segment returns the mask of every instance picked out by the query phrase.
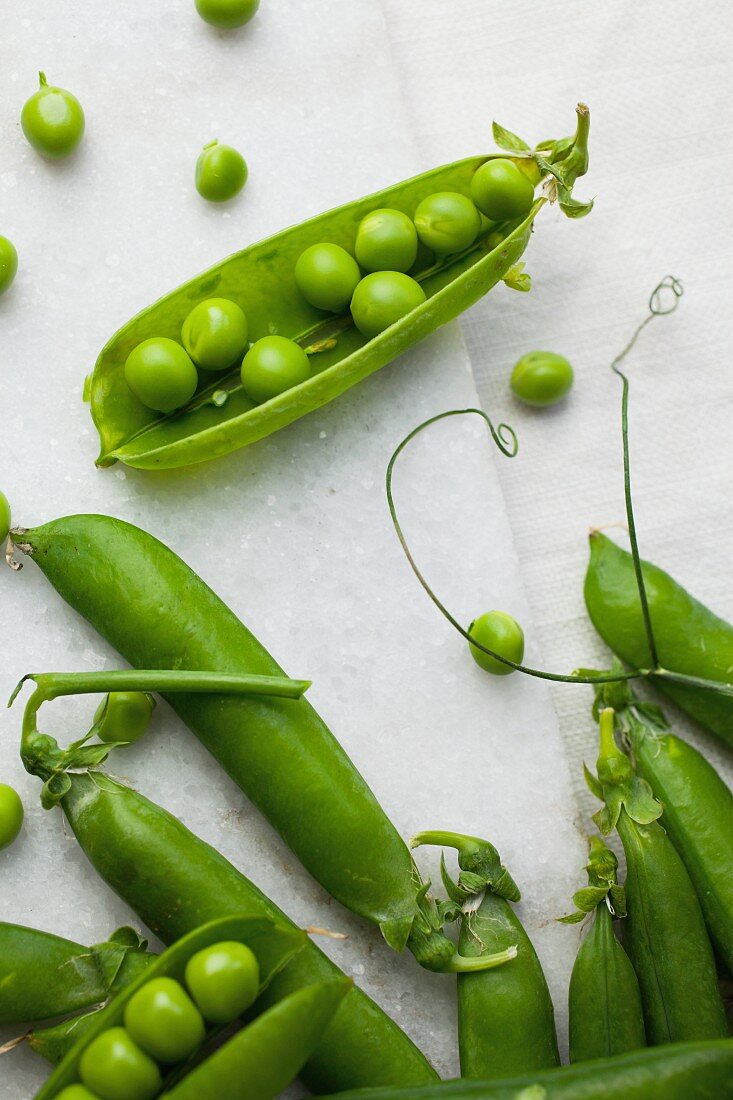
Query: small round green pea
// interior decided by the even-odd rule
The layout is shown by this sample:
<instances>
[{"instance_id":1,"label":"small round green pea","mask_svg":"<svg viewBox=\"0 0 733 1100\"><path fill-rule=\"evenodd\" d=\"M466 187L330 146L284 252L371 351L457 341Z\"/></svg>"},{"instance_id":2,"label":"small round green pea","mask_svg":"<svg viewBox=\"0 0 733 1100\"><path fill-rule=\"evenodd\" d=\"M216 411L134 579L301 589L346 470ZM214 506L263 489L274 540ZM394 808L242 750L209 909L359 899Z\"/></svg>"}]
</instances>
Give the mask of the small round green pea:
<instances>
[{"instance_id":1,"label":"small round green pea","mask_svg":"<svg viewBox=\"0 0 733 1100\"><path fill-rule=\"evenodd\" d=\"M8 290L15 278L18 267L18 257L16 249L10 240L3 236L0 236L0 296Z\"/></svg>"},{"instance_id":2,"label":"small round green pea","mask_svg":"<svg viewBox=\"0 0 733 1100\"><path fill-rule=\"evenodd\" d=\"M147 982L129 1000L124 1011L124 1023L131 1037L143 1051L159 1063L167 1065L185 1061L199 1046L205 1037L205 1027L203 1017L181 985L169 977L160 977Z\"/></svg>"},{"instance_id":3,"label":"small round green pea","mask_svg":"<svg viewBox=\"0 0 733 1100\"><path fill-rule=\"evenodd\" d=\"M360 267L367 272L387 271L406 272L415 264L418 244L417 232L411 219L401 211L390 209L378 209L366 215L359 224L355 245L355 254Z\"/></svg>"},{"instance_id":4,"label":"small round green pea","mask_svg":"<svg viewBox=\"0 0 733 1100\"><path fill-rule=\"evenodd\" d=\"M471 197L477 208L492 221L499 222L520 218L528 213L534 200L534 189L530 180L513 161L506 158L498 158L487 161L477 169L471 181Z\"/></svg>"},{"instance_id":5,"label":"small round green pea","mask_svg":"<svg viewBox=\"0 0 733 1100\"><path fill-rule=\"evenodd\" d=\"M39 152L49 159L62 159L72 154L81 141L85 127L85 116L80 103L73 94L64 89L48 85L45 74L39 72L39 89L26 101L21 114L21 125L27 141Z\"/></svg>"},{"instance_id":6,"label":"small round green pea","mask_svg":"<svg viewBox=\"0 0 733 1100\"><path fill-rule=\"evenodd\" d=\"M96 735L106 743L116 742L129 743L137 741L148 729L155 706L155 699L146 692L120 691L109 693L101 702L94 716L94 724L100 723Z\"/></svg>"},{"instance_id":7,"label":"small round green pea","mask_svg":"<svg viewBox=\"0 0 733 1100\"><path fill-rule=\"evenodd\" d=\"M83 1085L75 1084L66 1087L58 1094L56 1100L98 1100L98 1098Z\"/></svg>"},{"instance_id":8,"label":"small round green pea","mask_svg":"<svg viewBox=\"0 0 733 1100\"><path fill-rule=\"evenodd\" d=\"M481 615L471 623L468 632L473 639L494 652L516 663L521 663L524 653L524 634L521 627L513 617L505 612L494 610ZM478 665L487 672L501 676L508 675L515 670L469 643L471 654Z\"/></svg>"},{"instance_id":9,"label":"small round green pea","mask_svg":"<svg viewBox=\"0 0 733 1100\"><path fill-rule=\"evenodd\" d=\"M155 1100L162 1087L161 1073L154 1061L138 1047L125 1029L121 1027L112 1027L100 1034L82 1052L79 1062L79 1071L83 1084L102 1100Z\"/></svg>"},{"instance_id":10,"label":"small round green pea","mask_svg":"<svg viewBox=\"0 0 733 1100\"><path fill-rule=\"evenodd\" d=\"M233 29L243 26L253 18L259 7L260 0L195 0L196 10L203 20L213 26L223 29Z\"/></svg>"},{"instance_id":11,"label":"small round green pea","mask_svg":"<svg viewBox=\"0 0 733 1100\"><path fill-rule=\"evenodd\" d=\"M192 956L185 969L185 981L191 996L206 1020L215 1024L227 1024L232 1022L254 1003L259 993L260 970L257 958L248 946L236 941L226 941L206 948Z\"/></svg>"},{"instance_id":12,"label":"small round green pea","mask_svg":"<svg viewBox=\"0 0 733 1100\"><path fill-rule=\"evenodd\" d=\"M510 383L513 393L526 404L537 407L550 406L560 401L568 392L573 384L574 376L573 368L567 359L560 355L546 351L534 351L524 355L513 368Z\"/></svg>"},{"instance_id":13,"label":"small round green pea","mask_svg":"<svg viewBox=\"0 0 733 1100\"><path fill-rule=\"evenodd\" d=\"M168 338L160 337L146 340L136 346L127 358L124 369L125 378L129 387L138 399L148 408L165 413L170 413L186 404L194 396L198 383L198 376L194 365L184 348L175 341Z\"/></svg>"},{"instance_id":14,"label":"small round green pea","mask_svg":"<svg viewBox=\"0 0 733 1100\"><path fill-rule=\"evenodd\" d=\"M475 241L481 227L481 215L471 199L459 192L438 192L426 197L418 206L414 217L414 221L418 236L424 245L440 256L462 251Z\"/></svg>"},{"instance_id":15,"label":"small round green pea","mask_svg":"<svg viewBox=\"0 0 733 1100\"><path fill-rule=\"evenodd\" d=\"M21 830L24 818L24 810L22 802L16 791L8 785L0 783L0 850L10 846L15 841Z\"/></svg>"},{"instance_id":16,"label":"small round green pea","mask_svg":"<svg viewBox=\"0 0 733 1100\"><path fill-rule=\"evenodd\" d=\"M9 503L4 493L0 490L0 548L3 545L8 537L11 525L11 511Z\"/></svg>"},{"instance_id":17,"label":"small round green pea","mask_svg":"<svg viewBox=\"0 0 733 1100\"><path fill-rule=\"evenodd\" d=\"M241 379L244 390L253 401L261 404L298 385L311 377L310 362L304 349L294 341L277 335L272 335L260 339L254 343L244 357L241 368Z\"/></svg>"},{"instance_id":18,"label":"small round green pea","mask_svg":"<svg viewBox=\"0 0 733 1100\"><path fill-rule=\"evenodd\" d=\"M348 307L356 287L361 278L361 272L354 258L343 248L334 244L325 242L310 246L301 254L296 263L294 271L295 282L300 292L307 302L319 309L337 313L345 311Z\"/></svg>"},{"instance_id":19,"label":"small round green pea","mask_svg":"<svg viewBox=\"0 0 733 1100\"><path fill-rule=\"evenodd\" d=\"M237 150L227 144L221 144L215 140L204 147L197 160L195 175L195 185L200 195L205 199L212 202L226 202L235 197L243 188L248 178L248 170L245 160Z\"/></svg>"},{"instance_id":20,"label":"small round green pea","mask_svg":"<svg viewBox=\"0 0 733 1100\"><path fill-rule=\"evenodd\" d=\"M248 325L246 316L238 304L228 299L212 298L199 303L188 315L184 321L181 334L183 346L195 364L202 370L219 371L230 367L243 356L248 343Z\"/></svg>"},{"instance_id":21,"label":"small round green pea","mask_svg":"<svg viewBox=\"0 0 733 1100\"><path fill-rule=\"evenodd\" d=\"M425 301L426 295L419 283L404 273L392 271L385 271L368 274L358 285L354 293L351 304L351 311L355 325L360 332L370 338L374 337L399 320Z\"/></svg>"}]
</instances>

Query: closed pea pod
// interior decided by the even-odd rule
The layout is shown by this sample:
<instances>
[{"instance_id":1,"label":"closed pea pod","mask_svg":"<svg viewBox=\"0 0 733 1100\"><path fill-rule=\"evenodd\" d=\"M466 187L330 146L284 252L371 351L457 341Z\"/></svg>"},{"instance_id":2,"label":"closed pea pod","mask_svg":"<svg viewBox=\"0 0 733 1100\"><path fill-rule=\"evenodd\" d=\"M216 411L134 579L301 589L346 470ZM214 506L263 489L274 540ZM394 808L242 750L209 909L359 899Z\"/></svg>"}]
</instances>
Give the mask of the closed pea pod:
<instances>
[{"instance_id":1,"label":"closed pea pod","mask_svg":"<svg viewBox=\"0 0 733 1100\"><path fill-rule=\"evenodd\" d=\"M619 750L614 741L614 709L605 707L600 716L600 750L597 779L588 774L589 787L606 805L594 818L604 836L616 829L623 845L627 864L626 892L628 913L623 928L623 941L639 980L647 1039L650 1045L722 1037L727 1034L725 1014L718 986L713 954L695 891L681 860L658 820L663 810L644 781L635 776L630 760Z\"/></svg>"},{"instance_id":2,"label":"closed pea pod","mask_svg":"<svg viewBox=\"0 0 733 1100\"><path fill-rule=\"evenodd\" d=\"M105 1000L128 956L140 952L140 940L129 930L120 930L107 942L89 948L41 930L0 922L0 1025L43 1020L76 1012Z\"/></svg>"},{"instance_id":3,"label":"closed pea pod","mask_svg":"<svg viewBox=\"0 0 733 1100\"><path fill-rule=\"evenodd\" d=\"M692 880L713 943L729 971L733 974L733 851L731 845L733 834L733 794L717 772L694 747L672 732L659 709L640 702L628 688L616 710L618 726L632 750L637 774L647 781L664 808L660 823L669 834Z\"/></svg>"},{"instance_id":4,"label":"closed pea pod","mask_svg":"<svg viewBox=\"0 0 733 1100\"><path fill-rule=\"evenodd\" d=\"M684 589L668 574L649 562L641 562L642 570L659 661L664 669L713 681L730 682L733 665L733 626L721 619ZM589 615L598 633L619 658L637 668L653 667L632 556L596 530L590 537L590 559L585 581L584 596ZM661 677L652 677L652 683L692 717L729 745L733 745L733 696L690 685L676 683Z\"/></svg>"},{"instance_id":5,"label":"closed pea pod","mask_svg":"<svg viewBox=\"0 0 733 1100\"><path fill-rule=\"evenodd\" d=\"M410 222L420 201L437 192L457 192L467 197L474 172L488 159L482 155L448 164L292 227L238 253L170 293L123 326L100 353L90 384L91 413L100 435L99 465L108 466L119 460L141 468L168 468L206 461L255 442L325 404L388 363L466 309L512 271L528 243L535 218L545 201L538 197L524 217L487 230L466 250L420 268L415 273L425 296L374 336L357 328L347 311L328 319L300 293L294 273L298 260L311 246L328 243L353 253L360 221L377 210L395 210ZM317 348L310 378L258 406L245 391L234 368L226 377L201 388L185 407L158 415L138 401L125 382L123 364L134 347L149 338L177 339L186 313L212 295L245 302L252 341L273 333L296 342L304 349ZM550 152L535 155L530 149L513 154L531 187L543 177L537 159L549 164ZM229 399L218 408L212 407L211 396L224 385ZM583 125L574 139L585 145L588 133Z\"/></svg>"},{"instance_id":6,"label":"closed pea pod","mask_svg":"<svg viewBox=\"0 0 733 1100\"><path fill-rule=\"evenodd\" d=\"M597 837L590 837L591 850L588 866L588 887L575 893L574 901L579 910L562 920L566 923L576 923L590 915L590 926L580 946L571 976L569 990L569 1028L570 1062L578 1062L618 1055L646 1046L642 1006L638 980L630 960L616 937L613 926L613 916L625 916L625 893L616 880L617 860L614 853Z\"/></svg>"},{"instance_id":7,"label":"closed pea pod","mask_svg":"<svg viewBox=\"0 0 733 1100\"><path fill-rule=\"evenodd\" d=\"M733 1072L733 1039L706 1042L682 1043L519 1076L503 1081L481 1081L457 1080L416 1088L399 1089L391 1088L368 1089L338 1094L338 1100L721 1100L730 1096L730 1083ZM320 1100L337 1100L334 1095Z\"/></svg>"},{"instance_id":8,"label":"closed pea pod","mask_svg":"<svg viewBox=\"0 0 733 1100\"><path fill-rule=\"evenodd\" d=\"M427 969L459 971L465 964L475 970L475 960L462 960L423 905L419 879L408 849L359 773L315 711L304 701L180 694L169 697L172 705L230 775L275 826L305 866L339 902L378 925L389 945L400 951L406 945ZM31 554L64 598L86 617L132 665L162 664L171 668L192 662L198 667L278 678L283 672L264 648L222 602L172 551L138 528L102 515L65 518L16 537L18 547ZM181 654L180 638L187 638L185 654ZM149 608L165 609L151 618Z\"/></svg>"},{"instance_id":9,"label":"closed pea pod","mask_svg":"<svg viewBox=\"0 0 733 1100\"><path fill-rule=\"evenodd\" d=\"M481 973L458 975L458 1027L461 1076L478 1079L499 1079L559 1065L559 1058L553 1008L548 987L536 952L513 907L520 897L518 888L502 864L495 847L482 839L438 831L418 834L411 844L440 844L457 848L461 871L457 882L452 882L442 863L443 881L452 901L461 908L459 948L462 954L469 957L506 954L510 961Z\"/></svg>"}]
</instances>

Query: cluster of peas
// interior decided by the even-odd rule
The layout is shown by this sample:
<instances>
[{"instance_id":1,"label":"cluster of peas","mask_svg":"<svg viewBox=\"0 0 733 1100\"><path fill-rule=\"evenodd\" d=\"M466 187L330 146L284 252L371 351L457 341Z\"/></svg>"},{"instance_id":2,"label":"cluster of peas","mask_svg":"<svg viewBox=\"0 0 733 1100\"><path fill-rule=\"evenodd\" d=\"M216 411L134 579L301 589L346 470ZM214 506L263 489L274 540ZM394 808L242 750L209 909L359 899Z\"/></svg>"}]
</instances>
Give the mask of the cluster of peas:
<instances>
[{"instance_id":1,"label":"cluster of peas","mask_svg":"<svg viewBox=\"0 0 733 1100\"><path fill-rule=\"evenodd\" d=\"M169 977L152 978L133 994L124 1008L124 1026L112 1027L103 1032L86 1047L78 1063L81 1083L66 1087L59 1095L58 1100L154 1100L162 1090L163 1080L160 1067L173 1067L184 1062L196 1052L205 1038L207 1026L227 1026L240 1017L256 1000L259 990L260 973L257 959L249 947L237 941L227 941L207 947L191 957L185 968L185 985Z\"/></svg>"},{"instance_id":2,"label":"cluster of peas","mask_svg":"<svg viewBox=\"0 0 733 1100\"><path fill-rule=\"evenodd\" d=\"M528 214L535 194L531 181L510 159L496 158L481 165L471 180L470 197L458 192L437 192L420 201L413 218L398 209L378 209L367 214L358 225L353 254L335 243L316 243L302 253L294 268L295 283L306 301L315 308L334 314L350 313L357 330L371 340L423 303L427 297L419 282L408 274L416 265L420 243L438 258L459 253L473 246L482 229L493 223L516 220ZM184 320L180 342L163 337L149 338L133 349L124 367L127 384L144 406L167 414L187 405L197 390L200 372L226 371L241 359L241 382L246 395L258 405L275 397L312 377L308 354L296 341L277 335L263 337L248 347L248 322L240 305L228 299L214 298L199 303Z\"/></svg>"},{"instance_id":3,"label":"cluster of peas","mask_svg":"<svg viewBox=\"0 0 733 1100\"><path fill-rule=\"evenodd\" d=\"M47 159L58 160L70 156L80 144L85 130L85 113L79 100L67 89L49 85L42 71L39 75L39 89L26 101L21 114L21 128L30 145ZM214 140L205 146L198 158L195 171L195 185L202 197L212 202L227 202L243 189L248 177L247 163L237 149ZM236 29L248 23L257 12L260 0L195 0L196 10L204 21L220 29ZM0 235L0 295L7 291L17 275L18 257L16 248L8 238Z\"/></svg>"}]
</instances>

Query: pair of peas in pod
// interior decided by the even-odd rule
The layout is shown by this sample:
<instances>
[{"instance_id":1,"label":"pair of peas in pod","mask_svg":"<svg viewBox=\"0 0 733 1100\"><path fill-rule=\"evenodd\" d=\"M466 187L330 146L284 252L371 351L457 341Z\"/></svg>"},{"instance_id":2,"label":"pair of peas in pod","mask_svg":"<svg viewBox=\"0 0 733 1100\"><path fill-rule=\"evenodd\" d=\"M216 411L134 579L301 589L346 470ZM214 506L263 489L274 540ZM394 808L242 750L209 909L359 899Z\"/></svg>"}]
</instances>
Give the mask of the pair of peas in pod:
<instances>
[{"instance_id":1,"label":"pair of peas in pod","mask_svg":"<svg viewBox=\"0 0 733 1100\"><path fill-rule=\"evenodd\" d=\"M415 265L420 243L438 257L459 253L474 244L488 218L493 222L513 220L527 214L533 202L534 192L531 182L512 161L499 158L481 165L472 179L470 197L459 192L437 192L420 201L413 218L396 209L378 209L366 215L358 225L353 256L339 245L325 242L312 245L300 257L295 268L295 281L303 297L316 308L336 314L350 310L357 330L372 339L424 302L427 298L418 281L407 274Z\"/></svg>"},{"instance_id":2,"label":"pair of peas in pod","mask_svg":"<svg viewBox=\"0 0 733 1100\"><path fill-rule=\"evenodd\" d=\"M163 1085L160 1066L171 1067L186 1061L200 1046L205 1037L207 1025L227 1026L240 1017L255 1002L259 991L260 973L257 959L249 947L236 940L210 945L192 956L186 965L183 984L169 977L152 978L129 999L124 1011L124 1026L112 1027L101 1033L84 1051L78 1064L82 1084L67 1086L57 1100L151 1100L158 1095Z\"/></svg>"},{"instance_id":3,"label":"pair of peas in pod","mask_svg":"<svg viewBox=\"0 0 733 1100\"><path fill-rule=\"evenodd\" d=\"M181 343L166 337L149 338L135 347L126 360L124 371L128 386L144 405L159 412L171 413L187 404L195 394L199 380L198 369L207 372L222 372L242 357L241 380L246 394L259 405L309 378L312 372L307 354L295 341L276 335L260 338L248 349L248 324L246 316L238 304L228 299L212 298L199 303L185 319L181 332Z\"/></svg>"}]
</instances>

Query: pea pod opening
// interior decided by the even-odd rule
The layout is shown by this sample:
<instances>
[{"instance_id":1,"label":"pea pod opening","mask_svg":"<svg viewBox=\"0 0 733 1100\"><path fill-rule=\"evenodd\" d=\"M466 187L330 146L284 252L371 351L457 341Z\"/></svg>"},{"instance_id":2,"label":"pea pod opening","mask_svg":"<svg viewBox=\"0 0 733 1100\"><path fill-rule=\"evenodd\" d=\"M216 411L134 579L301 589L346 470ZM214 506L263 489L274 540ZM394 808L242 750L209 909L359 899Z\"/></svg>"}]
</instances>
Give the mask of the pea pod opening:
<instances>
[{"instance_id":1,"label":"pea pod opening","mask_svg":"<svg viewBox=\"0 0 733 1100\"><path fill-rule=\"evenodd\" d=\"M589 788L605 805L593 818L603 836L616 829L623 845L627 866L626 890L627 914L623 927L623 942L639 980L647 1039L650 1045L723 1037L729 1033L717 979L713 953L695 891L683 863L658 820L663 811L646 782L635 774L631 761L615 744L613 708L607 707L600 712L600 751L597 764L597 777L585 770Z\"/></svg>"},{"instance_id":2,"label":"pea pod opening","mask_svg":"<svg viewBox=\"0 0 733 1100\"><path fill-rule=\"evenodd\" d=\"M84 1053L99 1036L110 1028L122 1026L125 1007L138 990L155 978L168 977L184 984L186 964L198 952L214 944L229 941L244 943L252 950L259 964L261 991L265 990L274 977L305 944L305 933L277 925L274 921L250 916L233 916L213 920L187 934L155 960L108 1005L96 1015L94 1020L83 1035L72 1047L39 1091L35 1100L53 1100L65 1087L80 1082L80 1066ZM209 1039L215 1033L215 1029L209 1028Z\"/></svg>"},{"instance_id":3,"label":"pea pod opening","mask_svg":"<svg viewBox=\"0 0 733 1100\"><path fill-rule=\"evenodd\" d=\"M103 348L85 389L100 438L99 467L120 461L141 469L178 467L216 458L267 436L344 393L476 302L502 279L519 289L528 289L528 279L516 266L529 242L534 220L548 198L557 199L565 214L577 217L588 212L592 204L578 203L571 194L574 181L587 170L588 108L579 104L575 136L543 143L535 149L499 126L494 135L506 151L494 155L473 157L445 165L304 222L231 256L148 307L122 327ZM371 340L354 327L350 313L331 318L307 303L298 290L294 275L296 261L309 246L326 241L352 251L357 227L363 216L379 207L389 207L413 216L421 200L437 192L453 191L468 195L475 170L492 157L511 158L534 185L545 179L548 193L536 200L525 218L485 229L474 245L455 255L431 259L414 273L428 299ZM311 353L312 377L281 394L256 406L239 383L238 365L225 375L202 380L191 402L176 412L162 415L144 407L125 382L124 363L132 350L147 338L179 339L183 320L194 306L213 295L241 303L246 310L251 341L274 333L296 341Z\"/></svg>"},{"instance_id":4,"label":"pea pod opening","mask_svg":"<svg viewBox=\"0 0 733 1100\"><path fill-rule=\"evenodd\" d=\"M170 693L161 678L160 687L168 702L276 829L314 877L343 905L379 925L388 944L400 952L406 945L426 969L448 972L480 968L480 959L463 959L446 937L408 849L371 790L325 724L306 700L211 693ZM285 675L269 653L213 592L173 551L139 528L107 516L66 517L39 528L15 532L16 546L34 559L65 600L80 613L135 667L161 668L160 677L170 676L166 669L209 671L218 675L277 678ZM48 798L54 799L67 783L48 773L55 749L41 739L36 758L25 740L25 765L46 781Z\"/></svg>"},{"instance_id":5,"label":"pea pod opening","mask_svg":"<svg viewBox=\"0 0 733 1100\"><path fill-rule=\"evenodd\" d=\"M617 880L618 861L615 855L597 836L591 836L588 866L588 886L574 894L575 912L560 920L571 925L590 918L590 925L581 944L572 970L569 988L569 1054L571 1063L618 1055L646 1046L643 1013L638 980L631 962L614 932L613 920L626 915L626 895Z\"/></svg>"},{"instance_id":6,"label":"pea pod opening","mask_svg":"<svg viewBox=\"0 0 733 1100\"><path fill-rule=\"evenodd\" d=\"M462 1077L492 1079L511 1077L560 1064L552 1001L540 961L512 904L520 901L520 890L502 863L495 846L480 838L444 831L421 832L410 843L414 847L426 844L455 848L461 873L454 882L441 858L442 881L460 922L459 949L464 957L508 956L506 964L474 974L460 974L457 979L459 1056Z\"/></svg>"}]
</instances>

